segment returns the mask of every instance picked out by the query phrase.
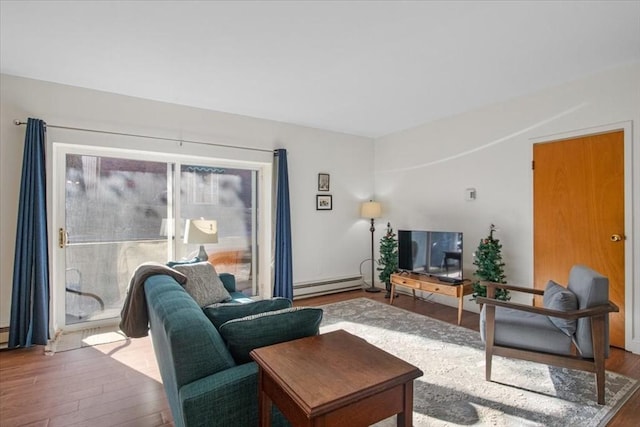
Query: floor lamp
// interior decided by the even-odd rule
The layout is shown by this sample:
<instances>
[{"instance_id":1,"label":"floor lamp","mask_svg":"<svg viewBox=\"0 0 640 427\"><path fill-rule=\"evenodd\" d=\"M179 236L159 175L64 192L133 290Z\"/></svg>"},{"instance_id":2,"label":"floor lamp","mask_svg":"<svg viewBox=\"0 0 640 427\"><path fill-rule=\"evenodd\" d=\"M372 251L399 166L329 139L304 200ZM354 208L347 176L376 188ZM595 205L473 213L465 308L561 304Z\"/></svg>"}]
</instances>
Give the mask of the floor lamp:
<instances>
[{"instance_id":1,"label":"floor lamp","mask_svg":"<svg viewBox=\"0 0 640 427\"><path fill-rule=\"evenodd\" d=\"M188 219L186 222L184 237L184 244L200 244L199 252L197 257L199 261L208 261L208 256L204 248L204 244L214 243L218 243L217 224L216 220L194 219Z\"/></svg>"},{"instance_id":2,"label":"floor lamp","mask_svg":"<svg viewBox=\"0 0 640 427\"><path fill-rule=\"evenodd\" d=\"M364 289L369 292L378 292L382 291L374 286L375 282L375 270L374 247L374 231L375 233L374 219L381 217L381 203L371 201L362 203L361 208L361 217L366 218L370 218L371 224L370 228L371 236L371 283L370 287Z\"/></svg>"}]
</instances>

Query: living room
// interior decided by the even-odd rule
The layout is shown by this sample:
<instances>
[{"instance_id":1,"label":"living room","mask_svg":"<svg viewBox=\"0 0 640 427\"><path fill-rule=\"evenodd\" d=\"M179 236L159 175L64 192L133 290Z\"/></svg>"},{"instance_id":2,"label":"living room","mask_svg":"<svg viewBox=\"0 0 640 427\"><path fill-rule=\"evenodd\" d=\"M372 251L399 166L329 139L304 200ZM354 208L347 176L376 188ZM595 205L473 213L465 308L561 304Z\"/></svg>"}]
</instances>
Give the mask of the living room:
<instances>
[{"instance_id":1,"label":"living room","mask_svg":"<svg viewBox=\"0 0 640 427\"><path fill-rule=\"evenodd\" d=\"M640 355L640 270L640 223L634 220L640 211L640 148L640 136L632 130L640 118L640 64L638 39L611 40L602 51L618 46L622 54L583 71L577 66L596 53L593 45L570 44L574 68L559 76L552 75L554 69L539 51L572 39L543 40L539 45L500 50L503 56L494 59L487 47L455 62L456 68L429 75L429 67L415 68L405 64L407 77L400 73L369 88L368 103L378 105L382 115L403 116L404 105L395 106L398 81L423 71L425 88L418 93L424 98L441 83L451 91L448 95L434 100L421 119L407 108L404 125L388 132L370 123L370 128L356 128L358 114L353 115L354 128L322 126L323 121L344 114L352 99L335 98L333 110L316 111L318 120L306 122L304 117L272 119L261 118L265 105L222 109L190 107L170 80L154 82L153 71L159 67L171 67L181 84L189 85L189 76L180 74L194 59L186 54L158 64L157 57L140 59L149 66L147 76L130 75L140 91L128 94L108 85L94 86L72 71L47 78L27 73L5 60L5 51L27 51L15 38L5 38L8 5L3 2L2 73L0 80L0 177L4 184L0 191L1 217L0 328L9 326L15 231L24 130L12 121L36 117L53 126L47 132L48 144L58 143L267 163L264 153L227 147L236 146L271 150L284 147L288 153L291 204L294 290L311 284L345 280L363 274L368 283L370 274L360 263L370 258L369 220L359 217L360 203L372 199L382 202L383 216L376 220L375 242L383 236L386 221L396 229L456 230L465 233L465 278L473 273L473 251L492 223L497 225L503 248L509 284L531 284L534 275L532 145L537 143L620 128L625 129L625 192L626 350ZM269 96L284 99L284 104L314 104L318 99L293 84L303 69L290 69ZM55 126L69 127L215 143L222 146L143 140L123 140L111 135L69 131ZM329 173L332 210L316 210L318 173ZM117 74L139 65L111 59L104 64L86 47L87 63L97 62ZM67 61L64 50L36 52L49 67L56 68ZM510 26L490 37L467 33L465 40L477 38L486 43L512 38ZM519 81L535 80L540 86L505 92L499 84ZM375 40L388 50L386 60L392 62L400 55L398 45L384 46L384 33ZM365 63L390 74L396 67L378 58ZM253 90L255 74L246 74L245 85L235 88L239 95ZM616 6L636 13L632 35L637 36L637 6L605 1ZM323 64L321 76L340 72L342 63ZM361 70L340 88L358 87L358 78L369 71ZM469 93L476 93L463 108L452 101ZM337 56L347 62L356 57L357 39L348 50L354 57ZM589 31L615 34L616 20L604 31L592 27ZM465 300L464 310L477 313L477 304ZM476 200L466 200L465 189L475 188ZM453 307L456 301L435 297L434 301ZM547 79L534 80L539 69L547 71ZM432 81L454 79L454 91L446 84ZM172 92L172 102L162 101L165 90ZM56 38L54 27L40 38ZM248 64L257 67L268 58L261 57ZM492 92L501 92L502 98L491 97ZM412 91L404 89L404 101ZM287 18L276 21L284 27ZM486 80L493 73L500 78ZM58 238L51 231L50 242Z\"/></svg>"}]
</instances>

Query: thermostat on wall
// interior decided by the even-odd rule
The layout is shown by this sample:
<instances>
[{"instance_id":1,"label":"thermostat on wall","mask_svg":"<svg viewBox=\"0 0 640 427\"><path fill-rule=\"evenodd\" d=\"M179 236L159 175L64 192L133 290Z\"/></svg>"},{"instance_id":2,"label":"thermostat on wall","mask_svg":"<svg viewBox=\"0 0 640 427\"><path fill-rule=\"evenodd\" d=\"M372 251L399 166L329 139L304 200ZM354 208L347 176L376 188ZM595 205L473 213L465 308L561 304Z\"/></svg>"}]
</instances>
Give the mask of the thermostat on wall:
<instances>
[{"instance_id":1,"label":"thermostat on wall","mask_svg":"<svg viewBox=\"0 0 640 427\"><path fill-rule=\"evenodd\" d=\"M477 196L476 189L474 188L467 188L465 191L466 200L468 201L472 201L476 199L476 194Z\"/></svg>"}]
</instances>

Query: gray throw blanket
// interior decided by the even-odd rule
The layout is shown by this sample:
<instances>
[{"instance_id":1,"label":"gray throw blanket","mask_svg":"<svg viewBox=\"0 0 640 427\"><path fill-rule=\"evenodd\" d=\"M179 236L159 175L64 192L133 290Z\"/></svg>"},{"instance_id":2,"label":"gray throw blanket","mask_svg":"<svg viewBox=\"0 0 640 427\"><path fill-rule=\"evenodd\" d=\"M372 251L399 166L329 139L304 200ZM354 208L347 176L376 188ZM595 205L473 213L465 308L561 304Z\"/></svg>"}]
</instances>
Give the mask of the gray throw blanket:
<instances>
[{"instance_id":1,"label":"gray throw blanket","mask_svg":"<svg viewBox=\"0 0 640 427\"><path fill-rule=\"evenodd\" d=\"M134 338L140 338L148 335L148 313L144 289L144 283L147 278L154 275L169 275L182 285L186 284L187 278L183 274L162 264L156 263L145 263L138 266L131 278L127 293L121 313L120 329L129 337Z\"/></svg>"}]
</instances>

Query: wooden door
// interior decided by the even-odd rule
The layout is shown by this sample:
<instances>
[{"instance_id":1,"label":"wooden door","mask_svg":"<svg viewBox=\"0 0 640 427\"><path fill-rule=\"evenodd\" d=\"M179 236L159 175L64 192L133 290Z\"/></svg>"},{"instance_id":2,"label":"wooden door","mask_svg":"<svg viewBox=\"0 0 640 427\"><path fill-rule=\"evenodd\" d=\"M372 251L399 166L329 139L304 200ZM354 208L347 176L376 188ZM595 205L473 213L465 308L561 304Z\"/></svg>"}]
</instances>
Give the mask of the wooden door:
<instances>
[{"instance_id":1,"label":"wooden door","mask_svg":"<svg viewBox=\"0 0 640 427\"><path fill-rule=\"evenodd\" d=\"M625 339L625 325L624 210L624 131L611 132L533 145L534 189L534 288L544 289L548 280L552 279L566 285L570 268L575 264L584 264L608 277L610 284L609 299L620 307L620 312L610 314L610 344L624 349ZM622 240L615 241L616 236L621 236Z\"/></svg>"}]
</instances>

